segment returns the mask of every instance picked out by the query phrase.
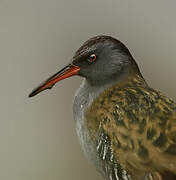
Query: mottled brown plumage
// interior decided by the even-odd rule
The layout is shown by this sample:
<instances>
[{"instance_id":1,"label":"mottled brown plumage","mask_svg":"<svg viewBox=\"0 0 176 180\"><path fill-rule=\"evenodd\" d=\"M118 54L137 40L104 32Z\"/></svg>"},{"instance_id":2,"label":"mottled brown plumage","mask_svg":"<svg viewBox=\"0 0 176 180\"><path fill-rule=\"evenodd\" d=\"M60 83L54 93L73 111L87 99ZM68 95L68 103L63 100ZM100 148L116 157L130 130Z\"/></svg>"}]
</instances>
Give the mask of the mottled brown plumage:
<instances>
[{"instance_id":1,"label":"mottled brown plumage","mask_svg":"<svg viewBox=\"0 0 176 180\"><path fill-rule=\"evenodd\" d=\"M87 125L100 157L108 167L109 161L105 160L114 155L114 159L135 179L140 179L145 177L149 172L153 173L154 180L159 178L158 173L162 175L168 172L176 173L176 104L170 99L165 96L160 92L149 87L144 80L139 74L132 73L123 83L117 84L106 90L100 95L96 99L91 105L86 112ZM108 136L109 148L105 154L101 154L101 148L105 148L107 143L103 145L103 142L100 136ZM109 166L113 166L114 162Z\"/></svg>"}]
</instances>

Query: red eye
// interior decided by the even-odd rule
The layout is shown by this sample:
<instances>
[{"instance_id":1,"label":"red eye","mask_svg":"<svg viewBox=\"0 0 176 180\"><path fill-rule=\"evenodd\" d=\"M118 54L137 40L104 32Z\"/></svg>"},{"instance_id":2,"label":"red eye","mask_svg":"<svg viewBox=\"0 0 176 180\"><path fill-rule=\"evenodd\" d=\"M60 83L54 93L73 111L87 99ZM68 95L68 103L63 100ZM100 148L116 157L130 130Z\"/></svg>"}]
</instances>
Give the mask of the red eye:
<instances>
[{"instance_id":1,"label":"red eye","mask_svg":"<svg viewBox=\"0 0 176 180\"><path fill-rule=\"evenodd\" d=\"M96 55L95 54L91 54L88 59L89 62L92 62L96 60Z\"/></svg>"}]
</instances>

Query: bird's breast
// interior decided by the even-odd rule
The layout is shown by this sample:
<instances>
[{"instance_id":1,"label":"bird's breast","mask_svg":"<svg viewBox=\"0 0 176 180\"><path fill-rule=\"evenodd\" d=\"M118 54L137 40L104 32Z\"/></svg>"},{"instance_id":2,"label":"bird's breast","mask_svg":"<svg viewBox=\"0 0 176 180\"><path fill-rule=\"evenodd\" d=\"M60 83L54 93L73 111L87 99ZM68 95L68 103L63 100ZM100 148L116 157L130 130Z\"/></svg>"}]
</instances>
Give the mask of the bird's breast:
<instances>
[{"instance_id":1,"label":"bird's breast","mask_svg":"<svg viewBox=\"0 0 176 180\"><path fill-rule=\"evenodd\" d=\"M87 92L87 87L84 82L83 82L80 87L76 92L73 104L73 113L76 126L76 130L79 141L84 154L96 167L99 167L99 161L98 156L96 152L96 147L90 136L90 133L88 129L85 117L85 113L90 104L92 103L93 99L93 98L90 92L88 90Z\"/></svg>"},{"instance_id":2,"label":"bird's breast","mask_svg":"<svg viewBox=\"0 0 176 180\"><path fill-rule=\"evenodd\" d=\"M105 134L99 134L98 127L97 129L98 123L99 121L94 120L97 114L98 110L98 109L95 108L95 114L93 110L90 112L96 99L100 96L103 91L104 93L104 89L100 87L100 88L96 89L92 88L84 81L80 87L77 91L75 95L73 106L73 110L74 118L76 125L76 129L80 144L86 157L90 160L104 177L108 179L110 177L114 179L115 180L120 178L120 180L127 180L129 179L126 171L122 169L120 165L116 160L112 150L112 147L110 141L109 136ZM104 163L105 159L108 163ZM89 117L86 115L90 115Z\"/></svg>"}]
</instances>

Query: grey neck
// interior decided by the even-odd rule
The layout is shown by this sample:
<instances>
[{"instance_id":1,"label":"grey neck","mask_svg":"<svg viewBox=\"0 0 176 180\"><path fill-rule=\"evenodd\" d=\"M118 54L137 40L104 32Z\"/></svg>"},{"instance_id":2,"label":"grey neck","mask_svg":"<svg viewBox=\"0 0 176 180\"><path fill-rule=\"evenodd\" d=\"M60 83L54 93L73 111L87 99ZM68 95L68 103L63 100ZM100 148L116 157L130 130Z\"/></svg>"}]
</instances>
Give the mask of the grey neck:
<instances>
[{"instance_id":1,"label":"grey neck","mask_svg":"<svg viewBox=\"0 0 176 180\"><path fill-rule=\"evenodd\" d=\"M93 83L90 81L86 79L84 79L82 85L84 86L81 86L85 88L83 89L93 97L91 98L95 98L101 93L108 88L112 87L114 85L124 81L129 77L127 76L131 73L128 71L125 72L119 76L118 75L114 77L111 79L108 80L110 81L106 81L102 83Z\"/></svg>"},{"instance_id":2,"label":"grey neck","mask_svg":"<svg viewBox=\"0 0 176 180\"><path fill-rule=\"evenodd\" d=\"M103 92L109 88L115 85L119 85L120 86L127 83L129 86L134 84L131 81L136 78L140 79L142 85L147 85L141 74L137 70L137 72L132 69L129 69L123 73L119 76L116 76L108 81L101 83L93 83L90 81L86 79L83 80L81 85L79 89L77 91L75 95L74 102L74 112L75 116L83 116L79 114L80 112L83 113L95 99ZM136 86L136 81L135 84ZM82 118L77 118L80 119ZM76 117L75 119L77 119Z\"/></svg>"}]
</instances>

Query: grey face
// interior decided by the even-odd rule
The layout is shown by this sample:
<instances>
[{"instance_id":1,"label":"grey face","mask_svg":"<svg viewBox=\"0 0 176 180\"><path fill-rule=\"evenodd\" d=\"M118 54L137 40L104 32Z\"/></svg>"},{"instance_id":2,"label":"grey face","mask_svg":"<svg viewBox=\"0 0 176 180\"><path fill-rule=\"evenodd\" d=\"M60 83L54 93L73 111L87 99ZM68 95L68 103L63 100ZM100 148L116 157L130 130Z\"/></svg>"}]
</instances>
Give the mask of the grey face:
<instances>
[{"instance_id":1,"label":"grey face","mask_svg":"<svg viewBox=\"0 0 176 180\"><path fill-rule=\"evenodd\" d=\"M132 63L133 59L128 49L119 41L111 37L107 36L97 36L93 38L92 38L84 43L82 47L76 52L74 57L73 58L73 64L74 64L80 67L80 72L79 70L78 75L84 77L92 83L98 84L103 83L104 83L110 79L111 79L118 76L120 77L124 72L126 72L130 64Z\"/></svg>"},{"instance_id":2,"label":"grey face","mask_svg":"<svg viewBox=\"0 0 176 180\"><path fill-rule=\"evenodd\" d=\"M119 41L109 36L97 36L92 38L85 42L81 48L76 52L72 62L56 73L41 84L30 93L29 97L35 96L37 94L46 89L51 89L57 82L74 75L78 75L86 78L91 84L96 85L103 85L109 82L113 82L110 80L119 80L122 75L126 75L131 69L140 72L136 64L127 48Z\"/></svg>"}]
</instances>

